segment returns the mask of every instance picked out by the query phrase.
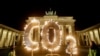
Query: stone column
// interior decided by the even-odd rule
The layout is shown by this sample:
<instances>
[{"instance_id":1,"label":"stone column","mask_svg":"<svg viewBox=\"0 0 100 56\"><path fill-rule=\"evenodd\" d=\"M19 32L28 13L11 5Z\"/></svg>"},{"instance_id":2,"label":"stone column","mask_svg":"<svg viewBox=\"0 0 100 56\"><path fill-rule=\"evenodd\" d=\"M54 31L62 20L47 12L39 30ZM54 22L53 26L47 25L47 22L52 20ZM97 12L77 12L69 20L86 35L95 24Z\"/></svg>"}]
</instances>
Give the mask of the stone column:
<instances>
[{"instance_id":1,"label":"stone column","mask_svg":"<svg viewBox=\"0 0 100 56\"><path fill-rule=\"evenodd\" d=\"M77 39L76 37L77 43L77 45L80 46L80 32L76 32L76 35Z\"/></svg>"},{"instance_id":2,"label":"stone column","mask_svg":"<svg viewBox=\"0 0 100 56\"><path fill-rule=\"evenodd\" d=\"M65 27L66 26L62 25L63 29L62 27L62 34L63 32L62 37L62 45L65 45L66 38L65 40L66 36L65 38Z\"/></svg>"},{"instance_id":3,"label":"stone column","mask_svg":"<svg viewBox=\"0 0 100 56\"><path fill-rule=\"evenodd\" d=\"M71 24L72 34L74 37L75 35L75 28L74 24Z\"/></svg>"},{"instance_id":4,"label":"stone column","mask_svg":"<svg viewBox=\"0 0 100 56\"><path fill-rule=\"evenodd\" d=\"M81 33L82 44L84 47L84 40L83 33Z\"/></svg>"},{"instance_id":5,"label":"stone column","mask_svg":"<svg viewBox=\"0 0 100 56\"><path fill-rule=\"evenodd\" d=\"M86 45L89 46L89 39L88 36L89 38L87 31L86 34Z\"/></svg>"},{"instance_id":6,"label":"stone column","mask_svg":"<svg viewBox=\"0 0 100 56\"><path fill-rule=\"evenodd\" d=\"M98 44L98 42L95 35L94 30L93 28L92 33L93 31L93 37L96 44Z\"/></svg>"},{"instance_id":7,"label":"stone column","mask_svg":"<svg viewBox=\"0 0 100 56\"><path fill-rule=\"evenodd\" d=\"M87 32L88 38L88 46L90 46L91 42L91 40L89 32Z\"/></svg>"},{"instance_id":8,"label":"stone column","mask_svg":"<svg viewBox=\"0 0 100 56\"><path fill-rule=\"evenodd\" d=\"M100 37L100 28L98 28L99 34L99 39Z\"/></svg>"},{"instance_id":9,"label":"stone column","mask_svg":"<svg viewBox=\"0 0 100 56\"><path fill-rule=\"evenodd\" d=\"M23 31L21 32L20 33L18 37L19 38L19 42L18 40L20 46L23 45L24 39L24 32Z\"/></svg>"},{"instance_id":10,"label":"stone column","mask_svg":"<svg viewBox=\"0 0 100 56\"><path fill-rule=\"evenodd\" d=\"M40 30L40 26L39 24L38 33L38 42L40 42L40 34L41 34Z\"/></svg>"},{"instance_id":11,"label":"stone column","mask_svg":"<svg viewBox=\"0 0 100 56\"><path fill-rule=\"evenodd\" d=\"M12 37L12 40L11 45L15 45L15 33L16 35L15 31Z\"/></svg>"},{"instance_id":12,"label":"stone column","mask_svg":"<svg viewBox=\"0 0 100 56\"><path fill-rule=\"evenodd\" d=\"M99 34L98 29L95 29L94 32L94 34L97 44L100 44L99 41Z\"/></svg>"},{"instance_id":13,"label":"stone column","mask_svg":"<svg viewBox=\"0 0 100 56\"><path fill-rule=\"evenodd\" d=\"M0 28L0 49L2 46L2 41L3 29Z\"/></svg>"},{"instance_id":14,"label":"stone column","mask_svg":"<svg viewBox=\"0 0 100 56\"><path fill-rule=\"evenodd\" d=\"M8 47L9 45L10 47L10 44L12 40L13 36L12 38L13 34L13 33L12 31L10 38Z\"/></svg>"},{"instance_id":15,"label":"stone column","mask_svg":"<svg viewBox=\"0 0 100 56\"><path fill-rule=\"evenodd\" d=\"M18 34L17 45L21 45L21 34Z\"/></svg>"},{"instance_id":16,"label":"stone column","mask_svg":"<svg viewBox=\"0 0 100 56\"><path fill-rule=\"evenodd\" d=\"M16 32L13 38L13 46L15 46L16 38Z\"/></svg>"},{"instance_id":17,"label":"stone column","mask_svg":"<svg viewBox=\"0 0 100 56\"><path fill-rule=\"evenodd\" d=\"M98 33L98 44L100 44L100 33L99 28L97 29Z\"/></svg>"},{"instance_id":18,"label":"stone column","mask_svg":"<svg viewBox=\"0 0 100 56\"><path fill-rule=\"evenodd\" d=\"M63 39L63 25L58 26L60 27L59 31L60 29L60 37L62 42L60 43L64 42L62 41Z\"/></svg>"},{"instance_id":19,"label":"stone column","mask_svg":"<svg viewBox=\"0 0 100 56\"><path fill-rule=\"evenodd\" d=\"M72 29L71 25L68 26L69 30L69 34L72 34Z\"/></svg>"},{"instance_id":20,"label":"stone column","mask_svg":"<svg viewBox=\"0 0 100 56\"><path fill-rule=\"evenodd\" d=\"M41 33L43 25L40 25L39 34L39 43L41 43L42 38Z\"/></svg>"},{"instance_id":21,"label":"stone column","mask_svg":"<svg viewBox=\"0 0 100 56\"><path fill-rule=\"evenodd\" d=\"M7 29L7 33L6 36L4 40L3 46L6 47L7 47L6 44L6 43L8 40L8 35L9 31Z\"/></svg>"},{"instance_id":22,"label":"stone column","mask_svg":"<svg viewBox=\"0 0 100 56\"><path fill-rule=\"evenodd\" d=\"M100 28L98 28L99 40L99 44L100 42Z\"/></svg>"},{"instance_id":23,"label":"stone column","mask_svg":"<svg viewBox=\"0 0 100 56\"><path fill-rule=\"evenodd\" d=\"M93 31L89 31L91 41L94 41L95 42L94 38Z\"/></svg>"}]
</instances>

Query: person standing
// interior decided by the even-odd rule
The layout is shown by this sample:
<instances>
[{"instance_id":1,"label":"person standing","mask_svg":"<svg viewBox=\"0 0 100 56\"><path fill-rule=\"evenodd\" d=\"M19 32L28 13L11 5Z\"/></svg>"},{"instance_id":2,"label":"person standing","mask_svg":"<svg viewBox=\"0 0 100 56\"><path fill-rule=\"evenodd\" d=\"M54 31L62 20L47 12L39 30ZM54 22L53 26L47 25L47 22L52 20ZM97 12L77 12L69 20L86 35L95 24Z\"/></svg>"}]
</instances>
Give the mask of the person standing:
<instances>
[{"instance_id":1,"label":"person standing","mask_svg":"<svg viewBox=\"0 0 100 56\"><path fill-rule=\"evenodd\" d=\"M91 46L90 44L89 52L88 56L96 56L97 51L96 51L98 47L97 46L94 41L91 41Z\"/></svg>"}]
</instances>

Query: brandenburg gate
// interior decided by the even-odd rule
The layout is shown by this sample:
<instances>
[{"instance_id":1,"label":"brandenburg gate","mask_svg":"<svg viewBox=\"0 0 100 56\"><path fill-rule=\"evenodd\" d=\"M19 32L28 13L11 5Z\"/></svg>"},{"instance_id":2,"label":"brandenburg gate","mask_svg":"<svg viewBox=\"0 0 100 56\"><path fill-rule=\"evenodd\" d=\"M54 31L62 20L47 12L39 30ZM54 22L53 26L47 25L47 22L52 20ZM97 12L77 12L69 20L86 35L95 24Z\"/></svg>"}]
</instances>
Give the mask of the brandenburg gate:
<instances>
[{"instance_id":1,"label":"brandenburg gate","mask_svg":"<svg viewBox=\"0 0 100 56\"><path fill-rule=\"evenodd\" d=\"M44 16L42 17L29 17L28 20L26 20L27 23L24 29L24 32L23 43L26 45L25 48L29 48L32 49L33 53L32 54L36 51L40 49L42 50L46 50L50 52L50 53L54 53L54 51L57 55L56 51L57 52L60 50L64 51L65 53L66 51L66 49L62 49L61 50L62 46L66 46L64 47L66 48L67 42L70 41L71 41L74 48L75 48L77 44L76 45L75 28L74 29L75 18L74 20L72 16L63 17L65 16L61 17L59 17L56 15L56 11L46 11ZM40 47L41 44L41 49ZM49 55L48 53L47 55Z\"/></svg>"}]
</instances>

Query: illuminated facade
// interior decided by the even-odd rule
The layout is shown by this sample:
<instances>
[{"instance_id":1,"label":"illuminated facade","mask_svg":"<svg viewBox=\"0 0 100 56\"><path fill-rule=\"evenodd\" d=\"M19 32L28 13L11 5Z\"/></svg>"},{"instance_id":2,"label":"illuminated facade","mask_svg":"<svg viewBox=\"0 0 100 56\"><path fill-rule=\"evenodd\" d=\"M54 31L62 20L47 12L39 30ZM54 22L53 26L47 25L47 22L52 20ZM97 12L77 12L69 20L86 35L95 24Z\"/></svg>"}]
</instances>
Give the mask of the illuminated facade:
<instances>
[{"instance_id":1,"label":"illuminated facade","mask_svg":"<svg viewBox=\"0 0 100 56\"><path fill-rule=\"evenodd\" d=\"M68 49L71 48L69 47L70 45L72 49L73 47L74 49L72 50L78 49L76 48L77 44L79 46L90 46L90 40L94 41L96 44L100 45L100 24L98 24L94 26L87 28L81 31L75 31L75 22L76 20L71 16L61 17L56 15L56 12L50 11L45 12L45 14L47 14L42 17L29 17L28 20L26 20L27 23L25 27L24 26L24 31L22 32L12 28L8 27L4 25L0 24L0 47L1 49L6 48L12 47L11 46L16 44L19 47L15 48L19 50L16 51L17 54L15 55L20 56L18 55L24 56L31 56L29 55L38 56L50 56L50 52L52 53L56 56L66 56L66 52L67 52L69 53L71 52L68 52L67 48L68 41L69 41L73 42L68 46ZM30 54L27 55L28 51L26 50L32 50L33 52L34 53ZM0 55L0 56L4 56L5 55ZM76 52L75 50L74 54ZM23 49L25 50L20 50ZM27 53L24 52L26 51Z\"/></svg>"},{"instance_id":2,"label":"illuminated facade","mask_svg":"<svg viewBox=\"0 0 100 56\"><path fill-rule=\"evenodd\" d=\"M96 25L95 25L80 31L76 31L77 33L77 37L78 45L81 46L90 46L91 42L92 41L93 41L98 45L100 45L100 23Z\"/></svg>"},{"instance_id":3,"label":"illuminated facade","mask_svg":"<svg viewBox=\"0 0 100 56\"><path fill-rule=\"evenodd\" d=\"M24 31L19 31L17 30L4 25L0 24L0 50L4 49L8 50L7 49L11 48L11 47L16 45L17 46L16 55L17 56L21 55L22 56L49 56L51 55L50 53L55 56L66 56L66 53L71 53L68 50L68 49L73 48L73 54L76 54L77 50L77 46L83 46L81 47L88 46L86 47L90 46L91 42L90 42L91 40L95 42L98 45L100 45L100 23L96 25L85 29L80 31L75 31L75 22L76 20L71 16L63 17L65 16L61 17L56 15L56 12L50 11L45 12L45 14L47 14L42 17L29 17L28 20L26 20L27 23L25 27L24 26ZM5 54L8 55L7 53L3 53L1 54L0 52L0 56L4 56ZM70 42L71 40L71 44L67 46L69 40ZM29 51L33 51L31 54L31 52L28 54ZM25 50L22 50L23 49Z\"/></svg>"},{"instance_id":4,"label":"illuminated facade","mask_svg":"<svg viewBox=\"0 0 100 56\"><path fill-rule=\"evenodd\" d=\"M17 30L4 25L0 24L0 56L5 56L9 55L7 54L11 52L7 51L12 48L16 45L20 45L21 41L20 40L20 35L21 37L20 31ZM19 42L19 43L18 44L18 42ZM1 50L2 50L2 51L1 52Z\"/></svg>"}]
</instances>

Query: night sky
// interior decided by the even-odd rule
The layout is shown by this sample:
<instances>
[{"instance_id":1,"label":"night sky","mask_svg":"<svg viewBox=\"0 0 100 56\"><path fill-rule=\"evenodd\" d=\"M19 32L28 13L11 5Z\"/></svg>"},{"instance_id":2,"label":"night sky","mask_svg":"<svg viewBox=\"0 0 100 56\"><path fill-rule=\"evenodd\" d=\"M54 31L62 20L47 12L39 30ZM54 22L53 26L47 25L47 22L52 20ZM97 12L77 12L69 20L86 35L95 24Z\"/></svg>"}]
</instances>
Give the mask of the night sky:
<instances>
[{"instance_id":1,"label":"night sky","mask_svg":"<svg viewBox=\"0 0 100 56\"><path fill-rule=\"evenodd\" d=\"M11 0L8 1L4 0L5 1L0 1L0 23L8 26L19 30L23 30L24 27L26 23L25 22L26 18L27 20L29 16L34 16L38 17L38 16L40 17L45 15L45 11L47 11L51 8L52 10L57 11L57 15L60 16L73 16L75 20L76 20L75 25L76 30L81 30L96 24L100 22L100 11L99 7L100 7L98 3L97 2L94 6L94 4L90 2L85 2L84 4L84 1L79 2L75 3L74 1L60 0L62 1L58 0L30 0L32 1L28 0L22 0L24 1L15 0L11 1Z\"/></svg>"}]
</instances>

